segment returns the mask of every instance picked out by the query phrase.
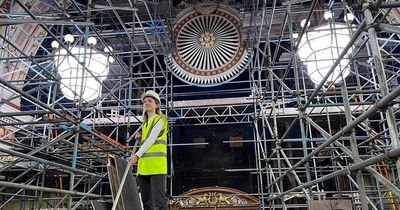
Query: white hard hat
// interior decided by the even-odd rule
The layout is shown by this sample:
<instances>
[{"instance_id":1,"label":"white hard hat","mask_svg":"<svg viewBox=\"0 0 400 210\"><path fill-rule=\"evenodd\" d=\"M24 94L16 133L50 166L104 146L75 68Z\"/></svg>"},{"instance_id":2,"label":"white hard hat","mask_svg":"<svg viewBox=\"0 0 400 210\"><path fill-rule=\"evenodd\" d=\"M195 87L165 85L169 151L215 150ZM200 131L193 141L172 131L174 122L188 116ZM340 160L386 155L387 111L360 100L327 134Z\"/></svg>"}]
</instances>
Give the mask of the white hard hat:
<instances>
[{"instance_id":1,"label":"white hard hat","mask_svg":"<svg viewBox=\"0 0 400 210\"><path fill-rule=\"evenodd\" d=\"M151 90L146 91L144 94L141 95L141 99L143 102L144 98L149 97L151 97L157 100L158 100L159 104L161 102L160 99L159 95L155 92Z\"/></svg>"}]
</instances>

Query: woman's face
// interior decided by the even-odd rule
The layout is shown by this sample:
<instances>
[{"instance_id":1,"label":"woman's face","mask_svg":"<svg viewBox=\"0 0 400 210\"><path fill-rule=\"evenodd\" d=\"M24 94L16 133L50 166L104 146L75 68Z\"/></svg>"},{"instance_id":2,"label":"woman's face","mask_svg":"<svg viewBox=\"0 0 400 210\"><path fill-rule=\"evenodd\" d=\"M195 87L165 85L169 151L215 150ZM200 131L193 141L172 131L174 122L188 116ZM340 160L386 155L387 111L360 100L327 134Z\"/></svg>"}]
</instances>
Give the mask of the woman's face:
<instances>
[{"instance_id":1,"label":"woman's face","mask_svg":"<svg viewBox=\"0 0 400 210\"><path fill-rule=\"evenodd\" d=\"M143 101L143 107L146 112L155 112L158 107L159 109L159 106L155 99L151 97L145 97Z\"/></svg>"}]
</instances>

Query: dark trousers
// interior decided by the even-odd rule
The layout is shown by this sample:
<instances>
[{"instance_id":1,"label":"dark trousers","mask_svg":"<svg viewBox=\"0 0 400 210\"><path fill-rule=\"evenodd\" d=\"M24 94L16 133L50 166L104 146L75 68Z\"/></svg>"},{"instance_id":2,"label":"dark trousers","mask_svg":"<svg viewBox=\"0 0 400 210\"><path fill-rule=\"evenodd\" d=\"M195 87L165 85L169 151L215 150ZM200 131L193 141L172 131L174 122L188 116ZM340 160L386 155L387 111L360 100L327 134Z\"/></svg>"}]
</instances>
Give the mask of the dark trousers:
<instances>
[{"instance_id":1,"label":"dark trousers","mask_svg":"<svg viewBox=\"0 0 400 210\"><path fill-rule=\"evenodd\" d=\"M146 175L148 176L139 175L138 178L138 182L141 194L142 201L144 210L168 210L166 195L166 175Z\"/></svg>"}]
</instances>

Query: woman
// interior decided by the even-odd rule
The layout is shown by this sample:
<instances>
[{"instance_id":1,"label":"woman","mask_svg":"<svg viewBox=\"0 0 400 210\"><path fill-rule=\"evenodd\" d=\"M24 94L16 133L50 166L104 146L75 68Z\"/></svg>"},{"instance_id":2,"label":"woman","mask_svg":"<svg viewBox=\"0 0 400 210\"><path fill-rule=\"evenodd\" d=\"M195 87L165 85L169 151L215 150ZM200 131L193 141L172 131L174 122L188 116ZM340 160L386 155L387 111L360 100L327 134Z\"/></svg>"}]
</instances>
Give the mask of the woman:
<instances>
[{"instance_id":1,"label":"woman","mask_svg":"<svg viewBox=\"0 0 400 210\"><path fill-rule=\"evenodd\" d=\"M166 187L167 161L167 142L166 144L167 134L168 122L160 110L160 97L156 92L149 90L141 96L144 110L143 115L143 122L140 140L141 147L137 152L130 157L129 162L131 164L138 162L138 167L137 171L138 177L138 183L140 188L143 206L144 210L167 210Z\"/></svg>"}]
</instances>

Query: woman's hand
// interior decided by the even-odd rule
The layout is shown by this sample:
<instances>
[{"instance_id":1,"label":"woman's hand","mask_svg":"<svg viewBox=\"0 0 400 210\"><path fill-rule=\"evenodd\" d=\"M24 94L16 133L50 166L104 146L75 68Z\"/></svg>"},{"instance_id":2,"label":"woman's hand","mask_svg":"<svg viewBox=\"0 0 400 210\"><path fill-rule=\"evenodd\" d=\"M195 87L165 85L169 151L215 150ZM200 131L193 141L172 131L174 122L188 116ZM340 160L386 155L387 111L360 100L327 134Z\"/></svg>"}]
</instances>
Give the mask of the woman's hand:
<instances>
[{"instance_id":1,"label":"woman's hand","mask_svg":"<svg viewBox=\"0 0 400 210\"><path fill-rule=\"evenodd\" d=\"M142 140L141 139L142 133L140 132L136 132L135 136L135 140L138 141Z\"/></svg>"},{"instance_id":2,"label":"woman's hand","mask_svg":"<svg viewBox=\"0 0 400 210\"><path fill-rule=\"evenodd\" d=\"M129 158L128 162L130 165L134 165L137 161L138 160L138 156L134 154Z\"/></svg>"}]
</instances>

